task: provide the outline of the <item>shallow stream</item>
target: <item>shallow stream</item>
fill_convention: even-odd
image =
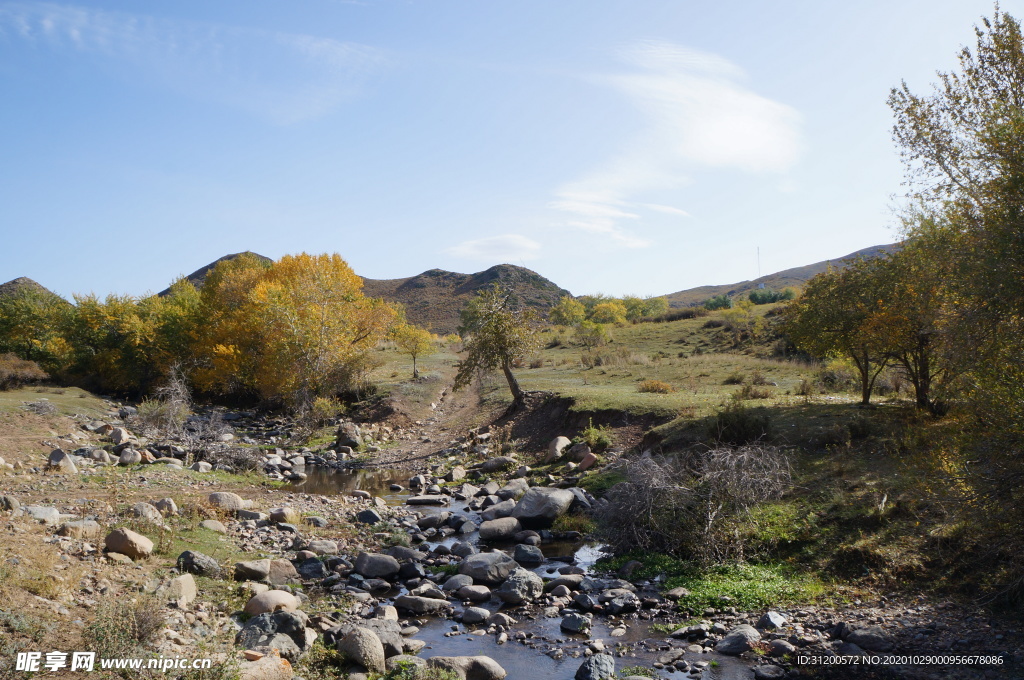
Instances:
[[[493,635],[469,634],[466,627],[451,619],[437,618],[429,619],[414,637],[427,643],[423,656],[485,655],[492,658],[505,668],[510,679],[547,680],[571,680],[583,659],[582,652],[588,640],[602,640],[610,652],[618,644],[626,644],[633,649],[625,657],[616,656],[616,669],[641,665],[665,678],[673,677],[706,680],[748,680],[753,676],[749,665],[736,658],[712,653],[687,654],[682,658],[693,663],[702,661],[710,664],[699,674],[677,671],[657,671],[650,667],[662,652],[656,648],[665,647],[665,634],[649,632],[651,621],[629,620],[625,635],[613,638],[606,617],[596,616],[590,636],[568,634],[560,629],[560,618],[525,618],[515,611],[509,611],[518,622],[508,636],[512,638],[520,631],[533,635],[530,641],[545,650],[553,646],[563,647],[566,654],[559,660],[514,639],[499,645]],[[331,496],[363,490],[382,498],[391,506],[405,506],[410,493],[408,489],[390,491],[391,484],[406,486],[411,475],[408,470],[337,470],[312,466],[306,469],[307,480],[289,487],[288,491]],[[602,554],[600,545],[593,542],[562,540],[540,544],[547,561],[531,570],[546,578],[556,577],[558,567],[573,563],[589,574]],[[410,506],[408,510],[427,514],[448,511],[480,521],[478,514],[467,510],[462,502],[456,501],[447,506]],[[448,536],[440,541],[428,542],[421,547],[428,550],[440,544],[451,545],[459,541],[479,542],[478,534]],[[494,599],[479,606],[497,612],[503,605]],[[492,547],[510,552],[514,545],[489,543]],[[461,631],[459,635],[445,636],[452,631]],[[578,658],[571,655],[574,651],[582,653]]]

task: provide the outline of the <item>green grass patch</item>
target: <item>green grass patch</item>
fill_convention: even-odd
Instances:
[[[618,471],[603,471],[590,472],[586,473],[579,481],[579,486],[594,495],[601,495],[613,486],[625,480],[625,475]]]
[[[680,599],[678,604],[681,609],[699,610],[707,608],[735,607],[744,610],[751,610],[821,601],[826,595],[826,585],[812,574],[798,572],[788,565],[739,563],[719,565],[703,568],[690,562],[660,554],[633,553],[620,556],[601,562],[600,566],[615,571],[628,561],[637,560],[643,564],[633,573],[636,578],[652,578],[662,574],[667,577],[664,586],[666,590],[684,586],[691,594]]]
[[[54,406],[57,414],[68,416],[80,414],[97,419],[108,417],[109,405],[102,399],[86,391],[76,387],[40,387],[36,386],[0,391],[0,413],[22,411],[25,402],[35,402],[45,400]]]
[[[585,535],[593,533],[597,527],[596,522],[591,518],[585,515],[575,514],[566,514],[558,517],[555,521],[552,527],[552,531],[557,532],[562,532],[575,531]]]

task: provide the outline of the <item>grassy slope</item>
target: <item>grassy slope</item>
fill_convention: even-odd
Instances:
[[[707,420],[735,399],[743,384],[727,384],[727,378],[741,378],[748,385],[756,372],[770,385],[762,387],[770,396],[742,402],[747,407],[772,418],[774,443],[790,448],[795,484],[783,499],[760,506],[736,527],[748,537],[750,559],[810,576],[814,582],[840,582],[851,588],[943,588],[956,586],[957,577],[943,569],[950,563],[936,558],[957,552],[953,538],[959,530],[940,509],[923,500],[948,481],[922,451],[922,433],[956,427],[919,420],[906,394],[874,398],[876,409],[858,409],[859,396],[851,391],[796,395],[802,381],[816,382],[819,367],[802,362],[771,358],[773,340],[734,346],[732,333],[706,324],[721,317],[711,316],[662,324],[646,323],[612,329],[613,342],[596,351],[611,359],[608,364],[587,368],[581,360],[586,350],[571,343],[571,331],[549,329],[543,336],[548,345],[559,335],[562,344],[541,349],[534,361],[516,371],[523,387],[573,397],[577,411],[621,410],[636,414],[656,413],[669,421],[653,430],[648,440],[663,452],[707,441]],[[425,380],[409,383],[410,361],[391,350],[380,351],[381,366],[374,374],[390,391],[419,396],[424,404],[450,381],[457,355],[450,347],[419,361]],[[508,401],[507,388],[498,376],[484,382],[484,395],[491,403]],[[666,381],[678,390],[670,394],[638,393],[636,384],[647,378]],[[598,491],[617,481],[591,472],[583,484]],[[763,315],[773,306],[756,308]],[[723,581],[722,590],[736,589]]]

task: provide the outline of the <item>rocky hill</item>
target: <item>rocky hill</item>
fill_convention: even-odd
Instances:
[[[506,287],[514,289],[524,304],[544,312],[562,297],[572,294],[534,271],[518,266],[503,264],[472,274],[464,274],[437,269],[433,269],[410,278],[382,280],[364,279],[364,291],[366,295],[402,303],[405,307],[408,320],[440,334],[454,332],[459,323],[459,314],[466,303],[476,292],[497,282]]]
[[[273,261],[272,259],[251,251],[246,251],[242,252],[226,255],[198,269],[187,276],[185,278],[198,288],[201,288],[209,272],[220,262],[232,260],[242,255],[247,254],[253,255],[258,259],[269,263]],[[170,287],[157,294],[164,297],[170,293]]]
[[[0,285],[0,297],[19,294],[26,292],[36,293],[43,296],[51,296],[63,300],[62,298],[37,282],[27,277],[19,277]]]
[[[712,297],[723,294],[731,296],[747,293],[763,284],[766,289],[781,290],[787,287],[801,288],[808,280],[817,274],[826,271],[829,266],[840,267],[859,258],[872,258],[891,253],[899,249],[899,244],[888,244],[869,247],[836,259],[827,260],[770,274],[754,280],[722,285],[711,285],[698,287],[676,292],[666,296],[672,307],[685,307],[699,304]]]

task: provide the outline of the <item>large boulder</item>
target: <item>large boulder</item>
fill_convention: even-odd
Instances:
[[[209,495],[208,501],[213,507],[230,511],[234,511],[246,509],[249,504],[238,495],[230,492],[214,492]]]
[[[58,535],[72,538],[89,540],[98,538],[102,530],[101,525],[93,520],[77,520],[66,522],[57,531]]]
[[[252,616],[274,612],[279,610],[296,611],[300,604],[298,598],[288,592],[279,590],[269,590],[253,596],[246,604],[243,610],[245,614]]]
[[[395,577],[400,570],[400,564],[395,558],[389,555],[361,552],[357,557],[354,564],[355,572],[367,578],[380,578],[389,579]]]
[[[519,520],[513,517],[504,517],[483,522],[479,529],[479,535],[481,539],[498,541],[505,540],[511,540],[522,528]]]
[[[490,585],[501,584],[519,565],[504,552],[496,551],[494,552],[473,554],[464,559],[459,568],[459,573],[470,576],[475,582]]]
[[[134,517],[153,523],[162,523],[163,517],[158,509],[150,503],[146,502],[139,502],[133,505],[131,512]]]
[[[283,585],[293,581],[297,581],[301,578],[294,565],[288,559],[274,559],[270,561],[267,579],[274,586]]]
[[[121,451],[118,458],[118,466],[126,466],[137,465],[142,462],[142,456],[140,452],[130,448],[126,448]]]
[[[46,506],[23,506],[22,512],[38,522],[48,526],[52,526],[56,524],[60,521],[60,513],[57,508]]]
[[[452,605],[446,600],[410,595],[403,595],[395,598],[395,606],[400,610],[408,611],[418,615],[431,614],[439,614],[452,609]]]
[[[516,605],[537,599],[543,592],[544,584],[540,576],[531,571],[521,568],[517,568],[512,572],[501,586],[493,594],[507,604]]]
[[[345,655],[348,659],[374,673],[383,673],[385,669],[385,653],[381,641],[373,631],[361,626],[356,626],[337,642],[337,650]]]
[[[567,512],[574,499],[573,493],[567,489],[561,489],[545,487],[532,487],[518,502],[512,513],[512,517],[518,519],[524,527],[535,528],[543,528],[550,527],[557,518]]]
[[[149,558],[152,553],[154,545],[149,538],[125,528],[119,528],[110,532],[105,539],[105,547],[108,552],[113,552],[125,555],[134,560]]]
[[[330,640],[340,640],[356,627],[365,628],[375,633],[383,646],[385,656],[389,658],[404,653],[405,644],[401,633],[402,627],[397,621],[380,618],[371,619],[363,619],[356,622],[342,624],[331,629],[325,634],[325,644],[330,644]]]
[[[48,460],[48,467],[58,469],[62,472],[70,474],[77,474],[78,470],[73,460],[71,455],[60,449],[55,449],[50,454]]]
[[[240,581],[262,581],[268,578],[270,570],[270,559],[262,559],[258,560],[246,561],[236,563],[234,569],[234,579]]]
[[[340,425],[336,434],[335,448],[342,447],[348,447],[352,449],[359,449],[363,444],[363,438],[359,427],[353,423],[349,422],[345,422]]]
[[[460,680],[502,680],[507,676],[507,672],[494,660],[485,656],[464,656],[452,657],[436,656],[427,659],[427,667],[453,671]]]
[[[179,569],[184,572],[212,578],[218,578],[221,574],[221,568],[216,559],[202,553],[188,550],[179,555],[176,562]]]
[[[280,610],[272,613],[259,614],[248,620],[236,637],[236,644],[246,649],[266,647],[277,650],[282,657],[291,661],[295,661],[309,650],[316,638],[316,633],[311,629],[307,630],[306,625],[308,618],[303,612]]]
[[[577,670],[574,676],[575,680],[607,680],[615,677],[615,660],[611,655],[600,653],[592,656],[586,659]]]
[[[865,627],[849,629],[850,630],[841,637],[846,642],[855,644],[863,649],[874,652],[888,652],[892,650],[894,646],[891,640],[879,626],[867,626]]]
[[[184,574],[170,580],[169,582],[158,589],[157,594],[163,597],[167,600],[176,602],[179,608],[183,608],[193,601],[194,601],[198,594],[197,586],[193,577],[191,574]]]
[[[500,457],[491,458],[483,462],[480,468],[483,473],[490,473],[504,471],[513,469],[518,465],[518,461],[514,457],[506,456],[498,456]]]
[[[741,624],[733,629],[715,645],[715,651],[722,654],[731,655],[739,655],[751,650],[760,641],[761,637],[760,633],[752,626],[745,624]]]

